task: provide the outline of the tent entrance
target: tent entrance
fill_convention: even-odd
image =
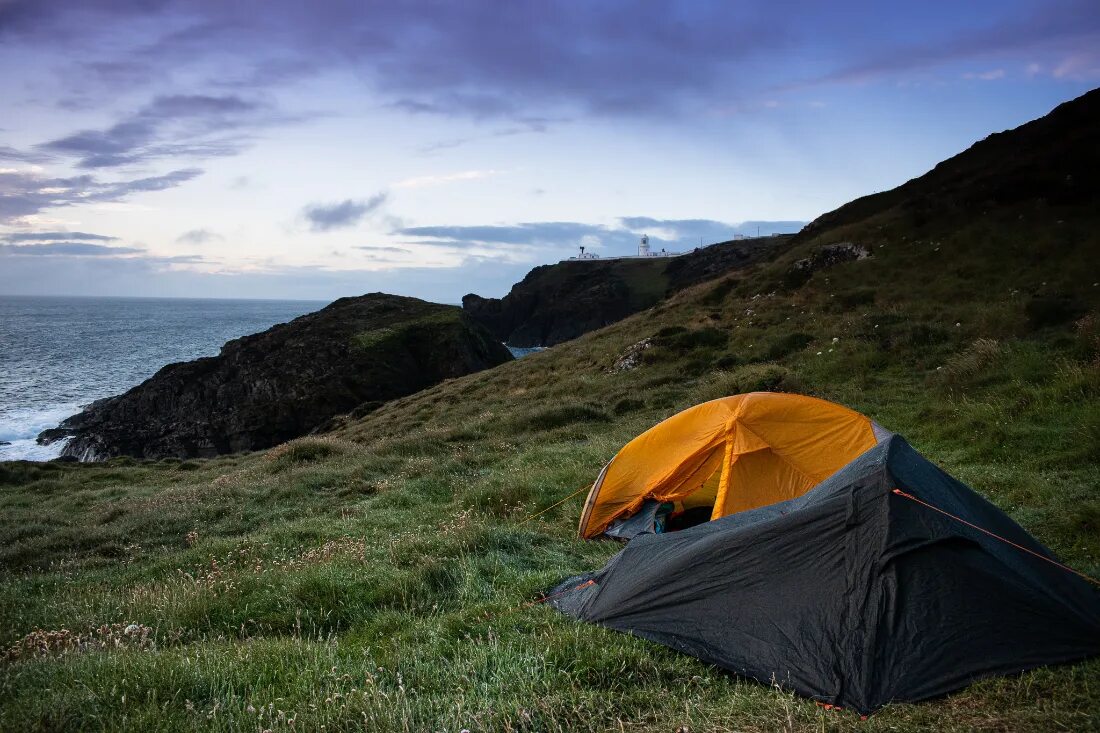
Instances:
[[[609,526],[604,534],[617,539],[628,540],[639,534],[672,532],[682,530],[711,520],[723,475],[724,445],[698,457],[696,468],[677,484],[661,486],[652,489],[645,500],[634,514],[616,519]]]
[[[713,509],[712,505],[690,508],[670,516],[666,525],[666,532],[673,532],[678,531],[692,527],[711,521],[711,517]]]

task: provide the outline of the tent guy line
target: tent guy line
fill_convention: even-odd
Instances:
[[[1100,586],[1100,580],[1086,574],[1053,559],[1031,550],[955,515],[918,498],[897,488],[893,488],[892,493],[911,500],[998,540],[1076,575],[1091,583]]]
[[[522,525],[544,514],[552,509],[585,492],[591,490],[592,484],[586,484],[579,489],[558,501],[545,508],[522,519],[516,524]]]

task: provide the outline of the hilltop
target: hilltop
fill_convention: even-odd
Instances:
[[[704,247],[674,258],[568,260],[534,268],[501,299],[483,298],[475,294],[465,295],[462,302],[467,313],[487,327],[501,341],[517,347],[552,346],[613,323],[631,314],[651,307],[666,297],[691,285],[771,258],[785,249],[791,238],[788,234],[747,240],[733,240]]]
[[[445,382],[333,423],[330,434],[294,440],[263,453],[184,461],[117,459],[100,464],[0,464],[0,616],[5,617],[0,727],[113,729],[264,728],[414,730],[788,730],[929,731],[1095,729],[1100,725],[1100,660],[982,681],[941,701],[887,707],[865,722],[847,711],[827,711],[773,686],[746,681],[654,644],[573,621],[531,601],[563,578],[601,566],[619,546],[575,539],[580,497],[553,505],[586,485],[626,441],[663,418],[706,399],[752,390],[782,390],[825,397],[869,415],[1002,508],[1074,568],[1100,575],[1100,275],[1100,200],[1072,159],[1092,160],[1100,140],[1095,91],[1039,121],[980,143],[938,173],[825,214],[773,259],[691,285],[647,310],[538,354]],[[997,181],[1049,160],[1049,171],[1026,196],[1005,197]],[[1020,151],[1014,160],[999,161],[987,143]],[[943,216],[920,203],[942,195]]]

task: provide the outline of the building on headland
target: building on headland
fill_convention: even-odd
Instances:
[[[685,253],[679,252],[669,252],[663,248],[658,251],[653,251],[650,246],[648,235],[643,234],[639,243],[637,255],[626,255],[603,257],[597,254],[591,252],[587,252],[585,246],[579,246],[579,254],[568,258],[569,261],[590,260],[607,260],[653,258],[668,258],[680,256]]]

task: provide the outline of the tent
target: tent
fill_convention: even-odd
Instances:
[[[820,399],[792,394],[757,392],[718,399],[692,407],[660,423],[628,443],[601,472],[589,494],[580,520],[579,535],[589,539],[605,533],[625,539],[653,527],[660,504],[670,504],[673,513],[691,512],[711,519],[797,497],[817,484],[890,434],[868,418],[847,408]]]
[[[803,496],[726,516],[679,532],[636,535],[601,571],[571,578],[552,591],[547,602],[570,616],[648,639],[761,682],[779,684],[813,699],[867,713],[889,702],[914,701],[945,694],[982,677],[1075,660],[1100,653],[1100,594],[996,507],[922,457],[902,437],[891,434]]]

